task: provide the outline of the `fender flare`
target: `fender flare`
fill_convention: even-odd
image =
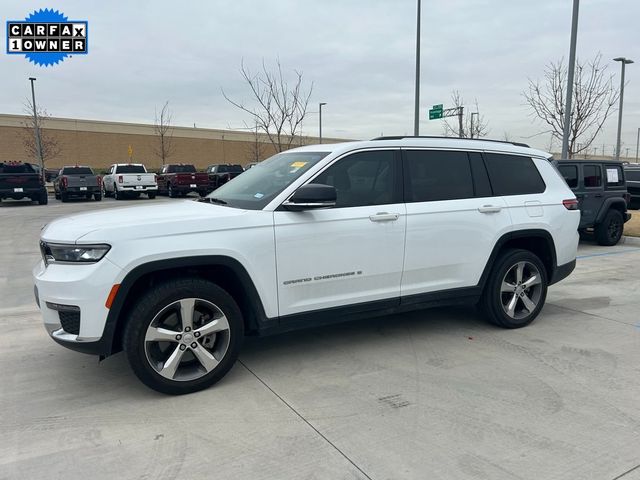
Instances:
[[[608,212],[611,208],[616,208],[617,205],[621,205],[623,215],[627,211],[627,207],[626,202],[623,198],[615,197],[611,197],[606,199],[600,209],[596,218],[594,222],[596,224],[602,222],[604,218]]]

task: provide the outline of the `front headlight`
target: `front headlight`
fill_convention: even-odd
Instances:
[[[69,263],[93,263],[97,262],[103,258],[109,250],[110,246],[106,244],[88,245],[74,245],[56,244],[41,242],[41,251],[45,264],[60,262]]]

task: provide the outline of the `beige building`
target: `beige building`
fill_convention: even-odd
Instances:
[[[88,165],[98,169],[103,169],[116,162],[128,162],[128,150],[130,145],[133,152],[131,161],[145,164],[149,170],[158,170],[162,162],[155,152],[160,144],[153,125],[59,118],[48,118],[43,125],[43,135],[55,138],[60,148],[60,155],[45,162],[47,168],[55,168],[63,165],[76,164]],[[213,163],[236,163],[244,165],[255,160],[257,152],[261,160],[275,154],[275,149],[261,133],[256,140],[255,132],[183,127],[172,127],[172,153],[165,163],[194,163],[200,170]],[[30,135],[30,130],[24,126],[28,116],[0,114],[0,161],[25,161],[34,162],[24,144],[25,135]],[[301,137],[294,142],[294,146],[317,143],[317,137]],[[335,139],[322,139],[328,143],[341,140]]]

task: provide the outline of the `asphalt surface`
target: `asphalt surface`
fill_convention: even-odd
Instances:
[[[39,259],[37,240],[41,225],[62,214],[150,200],[118,202],[108,199],[98,202],[51,203],[47,206],[0,203],[0,463],[0,479],[212,479],[533,479],[640,480],[640,269],[640,246],[629,244],[607,248],[582,244],[577,269],[568,279],[550,288],[547,304],[532,326],[511,332],[487,325],[473,308],[447,308],[397,315],[262,339],[248,338],[239,362],[222,381],[209,390],[182,397],[163,396],[147,389],[133,376],[122,354],[98,363],[96,358],[65,350],[47,337],[34,302],[30,277],[32,265]]]

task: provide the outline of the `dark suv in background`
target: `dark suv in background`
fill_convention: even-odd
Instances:
[[[625,173],[627,189],[630,196],[629,208],[634,209],[640,209],[640,164],[628,164],[624,166],[624,173]]]
[[[555,162],[558,169],[578,200],[581,217],[579,228],[581,236],[592,230],[599,245],[610,246],[617,244],[623,235],[624,223],[630,219],[630,215],[627,211],[629,196],[625,179],[625,171],[621,162],[596,160],[562,160]]]

